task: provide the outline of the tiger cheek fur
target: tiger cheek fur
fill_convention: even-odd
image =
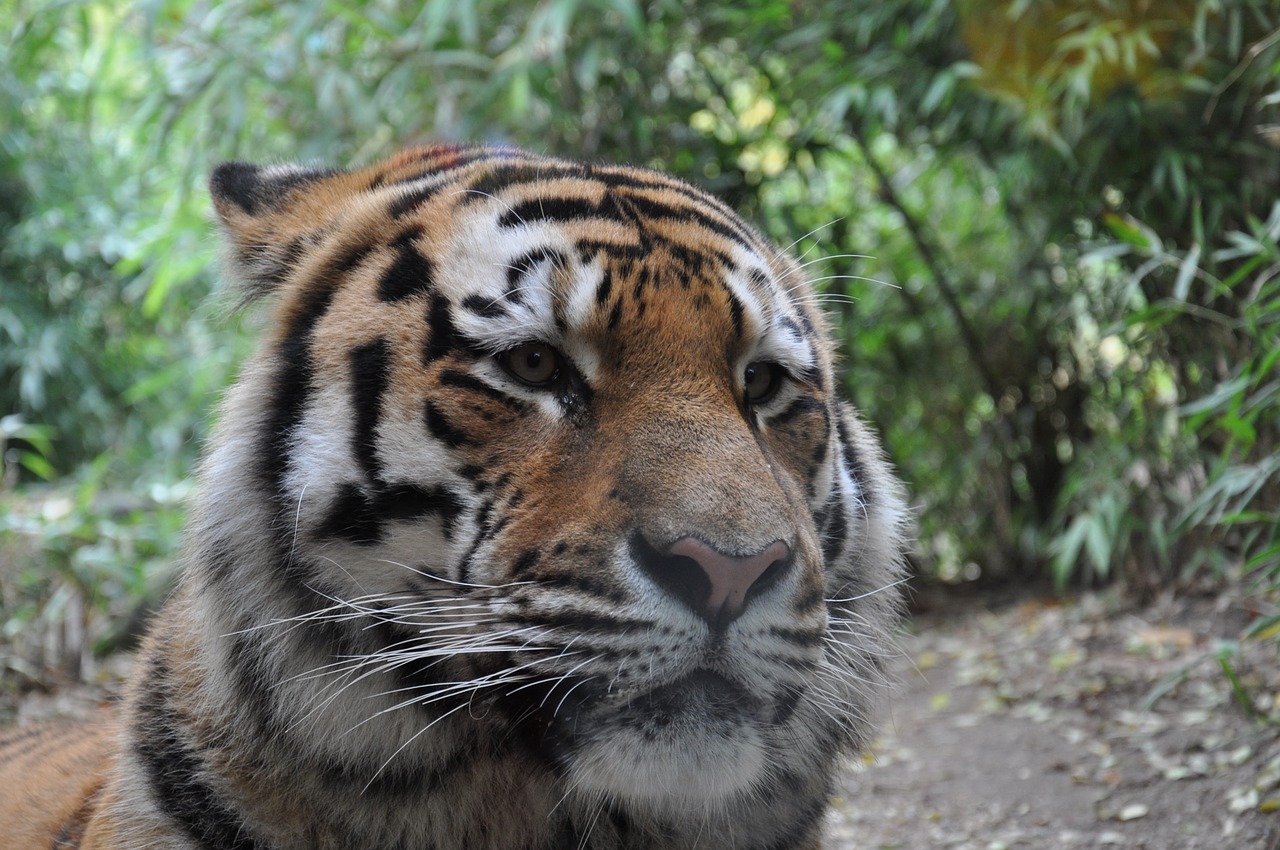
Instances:
[[[273,330],[224,403],[190,527],[190,559],[182,587],[157,620],[122,712],[123,735],[105,749],[106,779],[88,823],[86,847],[279,848],[815,848],[837,760],[864,745],[896,624],[907,521],[899,489],[871,434],[835,394],[829,339],[802,269],[713,198],[660,172],[544,159],[510,149],[444,146],[415,149],[361,171],[223,165],[211,182],[229,267],[249,297],[275,299]]]

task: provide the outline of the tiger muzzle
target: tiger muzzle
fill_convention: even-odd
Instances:
[[[794,560],[789,546],[779,539],[756,552],[745,555],[727,554],[696,536],[683,536],[660,551],[637,533],[632,542],[634,560],[655,584],[704,619],[713,630],[722,631],[744,613],[749,602],[781,580],[793,568]]]

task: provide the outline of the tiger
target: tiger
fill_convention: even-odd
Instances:
[[[119,701],[92,719],[62,727],[16,727],[0,744],[0,841],[17,848],[236,850],[644,850],[812,850],[820,847],[835,780],[846,758],[869,747],[875,710],[891,678],[911,522],[904,491],[871,429],[839,394],[833,338],[803,265],[707,192],[655,169],[554,159],[509,147],[461,144],[414,147],[366,168],[223,163],[208,181],[227,274],[242,302],[265,301],[259,348],[221,401],[188,519],[181,582],[154,618]]]

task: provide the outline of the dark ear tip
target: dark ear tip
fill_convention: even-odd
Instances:
[[[220,164],[214,170],[209,180],[210,191],[215,200],[221,202],[233,202],[245,212],[252,215],[257,211],[260,201],[260,167],[246,163],[233,161]]]
[[[342,173],[334,169],[292,165],[270,166],[265,167],[234,161],[217,166],[210,177],[210,190],[218,205],[233,203],[250,216],[262,213],[280,212],[296,188]]]

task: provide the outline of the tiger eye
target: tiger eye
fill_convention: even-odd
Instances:
[[[745,367],[743,374],[743,379],[745,398],[748,403],[754,405],[762,404],[768,401],[776,394],[782,383],[782,369],[777,363],[761,362],[752,362]]]
[[[499,363],[513,378],[531,387],[545,387],[552,383],[559,375],[561,366],[559,353],[552,346],[542,343],[524,343],[506,351],[499,355]]]

